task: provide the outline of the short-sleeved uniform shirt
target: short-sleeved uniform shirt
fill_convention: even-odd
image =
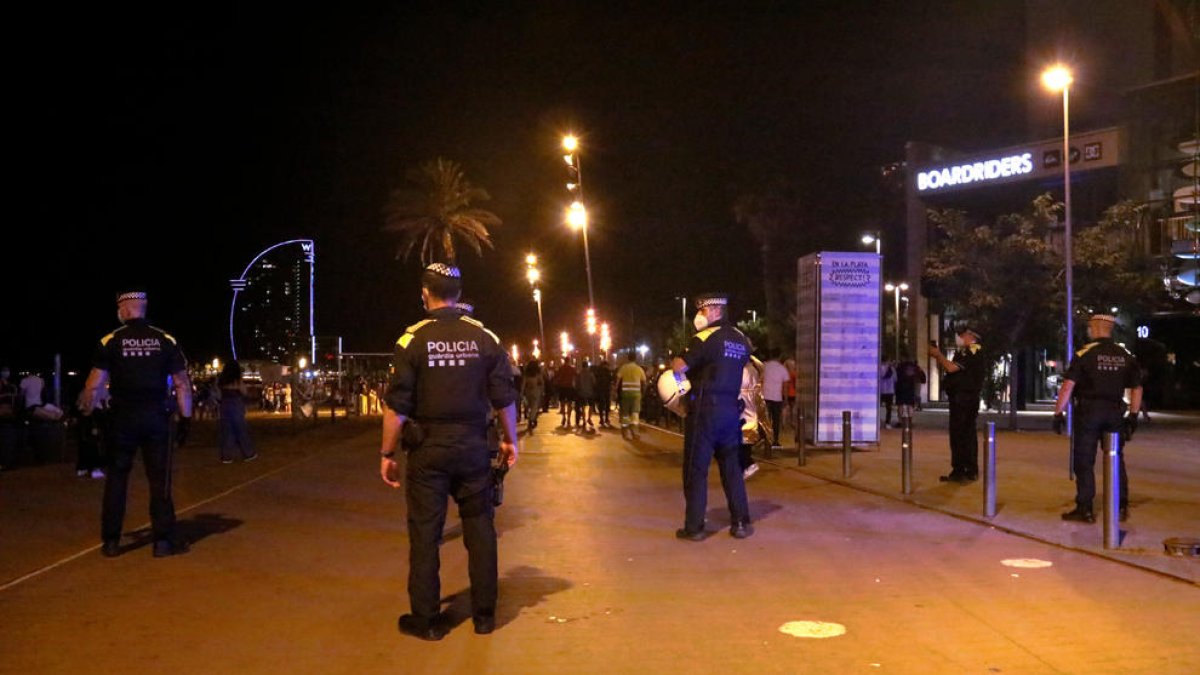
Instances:
[[[485,427],[492,408],[504,408],[516,401],[509,361],[498,337],[478,321],[449,306],[433,310],[427,319],[410,326],[397,342],[394,354],[394,374],[384,402],[396,413],[426,423],[458,424]]]
[[[1074,381],[1073,396],[1081,401],[1094,400],[1102,400],[1112,402],[1122,402],[1125,389],[1141,387],[1141,373],[1135,357],[1123,347],[1117,344],[1110,338],[1102,338],[1084,346],[1072,360],[1064,378]]]
[[[691,395],[702,398],[715,397],[736,399],[740,394],[744,367],[750,357],[752,350],[750,342],[742,332],[734,327],[722,324],[698,332],[691,340],[686,351],[681,357],[688,366],[688,378],[691,382]]]
[[[164,331],[149,324],[143,319],[134,319],[102,338],[94,354],[92,364],[95,368],[109,373],[110,390],[115,404],[163,405],[168,396],[168,378],[175,373],[185,370],[187,365],[186,359],[175,338]]]
[[[981,392],[986,375],[987,362],[983,354],[983,347],[978,343],[973,343],[957,350],[951,361],[959,366],[960,370],[944,375],[944,387],[949,395],[973,393],[977,395]]]

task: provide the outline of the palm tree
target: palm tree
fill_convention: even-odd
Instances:
[[[383,230],[401,234],[396,259],[407,258],[419,243],[422,266],[440,260],[454,265],[458,261],[455,240],[465,243],[481,256],[483,246],[494,248],[488,228],[501,225],[501,219],[490,211],[471,207],[472,202],[488,200],[490,196],[484,189],[471,185],[458,162],[438,158],[406,172],[410,186],[393,190],[384,211],[385,223]]]
[[[771,345],[782,346],[787,343],[788,325],[792,323],[789,292],[794,286],[794,243],[803,223],[803,205],[796,186],[788,181],[777,179],[760,191],[743,194],[736,199],[733,209],[735,220],[746,227],[759,248],[766,306],[766,331]]]

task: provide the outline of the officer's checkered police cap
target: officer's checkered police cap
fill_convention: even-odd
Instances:
[[[440,263],[432,263],[425,268],[425,272],[449,278],[457,279],[461,279],[461,272],[457,267]]]
[[[433,263],[424,268],[421,275],[422,285],[439,297],[457,297],[462,289],[461,272],[457,267],[442,263]]]
[[[1118,323],[1116,317],[1112,315],[1104,314],[1094,314],[1089,317],[1089,321],[1094,320],[1107,322],[1115,325]]]
[[[471,316],[474,312],[474,303],[469,300],[464,300],[461,299],[456,303],[456,307],[460,309],[464,313]]]
[[[144,287],[139,285],[128,285],[123,287],[116,293],[116,302],[119,303],[128,300],[136,300],[145,301],[149,298]]]
[[[718,306],[723,307],[729,304],[729,295],[725,293],[705,293],[696,297],[695,302],[696,309],[702,309],[711,306]]]

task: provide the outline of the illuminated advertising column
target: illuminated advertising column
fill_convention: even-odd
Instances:
[[[797,347],[797,379],[799,404],[807,420],[808,439],[815,443],[840,443],[842,439],[842,412],[851,412],[851,436],[854,443],[879,443],[879,395],[881,271],[881,256],[873,253],[824,252],[802,258],[799,263]]]

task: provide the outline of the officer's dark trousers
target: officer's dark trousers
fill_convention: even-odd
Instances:
[[[407,519],[410,543],[410,568],[408,586],[412,614],[425,619],[433,619],[440,609],[439,549],[446,517],[448,496],[455,498],[462,523],[464,543],[468,551],[472,609],[476,616],[494,614],[497,597],[497,543],[493,520],[491,469],[485,429],[456,426],[426,426],[427,437],[422,446],[407,454],[406,483]]]
[[[703,399],[691,407],[685,421],[683,480],[686,507],[684,528],[694,532],[703,529],[706,516],[709,465],[716,459],[732,523],[749,522],[748,501],[739,456],[741,441],[740,419],[736,395],[724,399]]]
[[[1097,453],[1097,447],[1104,434],[1120,431],[1125,407],[1123,403],[1097,400],[1087,400],[1079,402],[1074,411],[1074,427],[1072,452],[1073,468],[1076,479],[1076,504],[1086,510],[1092,510],[1096,490],[1094,469]],[[1119,456],[1119,475],[1120,483],[1119,506],[1126,507],[1128,502],[1128,481],[1123,449]]]
[[[978,476],[978,441],[977,422],[979,399],[977,392],[962,392],[949,395],[949,436],[951,455],[952,474],[973,477]]]
[[[106,541],[120,539],[125,512],[129,476],[137,451],[141,449],[150,492],[150,513],[154,540],[168,539],[174,534],[175,512],[171,494],[171,451],[168,444],[169,420],[162,404],[116,408],[113,413],[113,448],[104,489],[101,538]]]

